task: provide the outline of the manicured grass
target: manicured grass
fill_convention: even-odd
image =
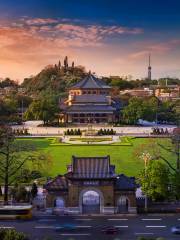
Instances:
[[[18,141],[24,141],[28,143],[35,144],[39,150],[47,151],[52,156],[53,160],[53,167],[49,170],[49,175],[54,176],[66,173],[66,166],[71,163],[72,155],[79,156],[103,156],[110,155],[111,159],[111,164],[114,164],[116,167],[116,173],[124,173],[130,176],[137,176],[139,172],[144,166],[143,160],[137,158],[134,153],[138,146],[152,140],[147,138],[134,138],[131,140],[133,144],[130,146],[103,145],[94,146],[92,145],[83,146],[73,145],[64,145],[66,144],[56,146],[50,145],[51,141],[52,140],[44,138],[35,139],[31,138],[29,139],[18,139]],[[166,150],[162,149],[163,156],[165,156],[170,162],[175,164],[175,156],[171,153],[167,152]],[[154,139],[164,146],[172,147],[170,139],[165,138],[161,139]]]

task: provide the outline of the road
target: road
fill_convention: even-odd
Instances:
[[[180,235],[173,235],[170,231],[170,227],[180,225],[180,214],[176,215],[151,215],[127,216],[123,217],[117,216],[72,216],[74,217],[66,216],[39,216],[29,221],[13,220],[15,221],[0,221],[0,227],[13,228],[17,230],[28,234],[32,240],[42,240],[45,238],[49,240],[104,240],[136,240],[139,236],[154,237],[163,237],[167,240],[174,240],[180,239]],[[75,224],[76,228],[75,230],[70,230],[55,232],[55,225],[65,224],[66,223],[71,223]],[[119,230],[118,234],[114,235],[107,235],[101,232],[101,231],[104,226],[117,226]]]

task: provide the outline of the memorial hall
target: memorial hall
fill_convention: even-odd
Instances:
[[[63,103],[63,111],[60,118],[60,122],[71,123],[111,123],[116,121],[116,112],[120,109],[117,109],[117,105],[110,95],[111,87],[105,84],[105,82],[100,79],[89,73],[86,77],[79,82],[72,86],[69,90],[68,94],[68,98]]]

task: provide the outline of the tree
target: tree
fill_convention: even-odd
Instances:
[[[120,90],[129,89],[133,88],[133,87],[131,83],[131,82],[126,80],[121,77],[117,76],[111,76],[108,81],[110,85],[114,87],[118,87]]]
[[[61,61],[59,59],[58,66],[59,71],[61,68]]]
[[[139,182],[142,188],[142,191],[149,197],[153,199],[151,200],[160,200],[169,198],[169,181],[170,183],[169,174],[169,170],[167,166],[163,163],[160,161],[156,161],[150,160],[146,167],[140,174],[138,178],[138,182]]]
[[[75,65],[74,60],[72,63],[72,69],[74,69]]]
[[[177,158],[177,162],[176,167],[177,167],[177,171],[180,172],[180,128],[176,128],[173,130],[172,141],[174,148],[174,153],[175,153]]]
[[[180,200],[180,172],[175,172],[172,177],[172,188],[173,194],[175,197],[175,199]]]
[[[164,161],[173,172],[176,172],[176,168],[174,163],[172,164],[167,158],[165,154],[165,150],[166,151],[170,154],[167,155],[172,158],[174,154],[171,141],[168,138],[167,141],[167,146],[166,146],[162,143],[161,139],[148,139],[148,142],[140,145],[134,149],[134,153],[135,157],[140,158],[141,158],[141,154],[145,152],[150,154],[152,159],[155,160],[160,160]]]
[[[35,182],[34,182],[31,189],[31,195],[33,199],[37,196],[38,190],[38,188]]]
[[[171,193],[174,198],[179,199],[180,199],[180,179],[179,158],[179,146],[178,135],[178,131],[179,130],[175,129],[172,136],[172,140],[168,139],[166,140],[168,141],[166,145],[162,144],[161,140],[149,140],[148,143],[139,145],[134,151],[135,156],[139,158],[140,158],[142,153],[147,153],[151,155],[152,162],[153,161],[164,161],[164,162],[168,167],[170,171],[170,180],[169,185],[171,185]],[[173,163],[168,160],[177,155],[176,162]]]
[[[0,124],[4,124],[9,122],[16,121],[14,120],[19,118],[17,116],[18,106],[17,101],[15,100],[11,97],[6,97],[2,99],[0,99]]]
[[[66,56],[64,60],[64,67],[66,71],[68,67],[68,57]]]
[[[159,100],[155,97],[149,97],[151,98],[143,99],[142,107],[143,105],[143,114],[142,119],[152,122],[152,121],[156,120],[156,116],[158,109]]]
[[[29,202],[30,198],[29,200],[29,192],[26,190],[25,186],[16,184],[15,185],[12,189],[11,187],[10,195],[12,195],[14,201],[15,200],[17,202],[21,202],[21,201],[25,202]]]
[[[0,179],[4,186],[4,205],[8,204],[8,198],[9,186],[16,182],[20,173],[20,170],[24,167],[27,162],[31,162],[32,165],[34,169],[39,168],[39,169],[43,168],[46,164],[47,160],[46,154],[42,154],[36,151],[36,150],[35,146],[28,144],[23,144],[23,142],[15,141],[15,138],[13,132],[11,128],[5,126],[1,126],[0,129]]]
[[[18,86],[17,82],[14,82],[16,81],[9,79],[11,78],[5,78],[4,80],[0,82],[0,87],[3,88],[8,87],[12,87],[17,88]]]
[[[158,107],[158,121],[161,122],[165,122],[174,123],[178,124],[178,122],[180,118],[179,106],[179,102],[178,100],[176,101],[166,100],[168,101],[162,102],[161,101]]]
[[[2,189],[0,184],[0,196],[2,196]]]
[[[131,124],[137,124],[137,121],[142,118],[143,114],[142,103],[142,99],[134,97],[129,100],[129,104],[128,106],[124,108],[123,113],[123,119],[126,123]]]
[[[32,102],[27,110],[24,115],[24,118],[28,120],[34,120],[32,119],[39,120],[43,120],[44,124],[45,125],[52,121],[56,118],[56,113],[58,113],[58,104],[51,98],[41,98],[37,100],[35,100]]]

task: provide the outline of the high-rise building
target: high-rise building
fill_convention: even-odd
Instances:
[[[148,80],[151,80],[151,69],[152,71],[151,64],[151,55],[149,53],[149,59],[148,72]]]

